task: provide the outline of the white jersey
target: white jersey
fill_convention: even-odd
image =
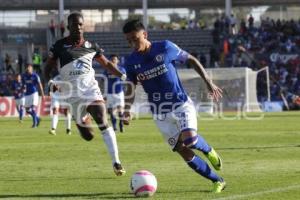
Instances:
[[[64,99],[67,103],[72,104],[73,113],[73,117],[79,120],[82,116],[86,106],[91,102],[103,99],[98,83],[95,79],[95,72],[92,67],[92,63],[94,56],[103,52],[103,51],[96,43],[92,43],[88,41],[84,41],[79,45],[72,45],[69,38],[67,37],[57,41],[51,48],[50,51],[49,56],[55,59],[59,59],[61,66],[59,70],[59,74],[60,80],[58,84],[60,88],[60,97]]]

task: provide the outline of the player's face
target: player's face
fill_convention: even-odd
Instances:
[[[33,70],[33,69],[32,65],[28,65],[30,66],[27,66],[26,71],[27,73],[32,74]]]
[[[114,64],[118,64],[119,62],[119,61],[118,57],[112,57],[111,60]]]
[[[68,23],[70,24],[68,24],[68,28],[70,32],[70,35],[76,37],[76,38],[83,37],[83,33],[84,25],[83,18],[79,17],[74,17],[76,18],[72,18]]]
[[[17,75],[16,77],[16,81],[21,82],[21,75]]]
[[[126,33],[126,38],[131,48],[132,48],[137,51],[144,51],[146,49],[147,37],[147,32],[143,30],[139,30],[141,31],[133,31],[129,33]]]

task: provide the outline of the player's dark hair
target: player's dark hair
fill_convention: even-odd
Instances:
[[[142,22],[138,19],[133,19],[135,20],[131,20],[125,23],[125,25],[123,27],[123,33],[129,33],[133,31],[136,31],[145,30],[145,28]]]
[[[70,24],[70,20],[71,21],[74,19],[78,18],[82,18],[83,20],[83,15],[79,12],[74,12],[70,14],[67,19],[69,25]]]
[[[110,59],[114,57],[117,57],[118,59],[118,55],[116,54],[111,54],[110,57]]]

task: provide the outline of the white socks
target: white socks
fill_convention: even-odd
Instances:
[[[120,163],[118,152],[118,148],[117,144],[116,137],[115,133],[112,127],[110,127],[102,131],[102,133],[103,139],[106,145],[112,159],[113,164],[116,163]]]
[[[69,113],[68,112],[65,120],[66,129],[71,130],[71,114]]]
[[[54,114],[52,115],[51,128],[56,130],[58,122],[58,114]]]

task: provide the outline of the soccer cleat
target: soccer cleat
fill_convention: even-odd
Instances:
[[[220,193],[224,190],[226,186],[226,182],[222,179],[221,181],[213,182],[213,188],[212,192],[216,193]]]
[[[56,133],[55,129],[51,129],[50,131],[49,129],[49,134],[56,135]]]
[[[71,135],[72,133],[70,129],[66,129],[66,133],[67,135]]]
[[[114,171],[117,176],[121,176],[125,174],[127,172],[125,170],[120,163],[114,163],[113,167]]]
[[[222,161],[220,157],[217,153],[212,147],[211,150],[209,153],[205,154],[208,159],[213,166],[216,170],[221,170],[222,168]]]
[[[19,120],[19,123],[23,123],[23,120]]]

